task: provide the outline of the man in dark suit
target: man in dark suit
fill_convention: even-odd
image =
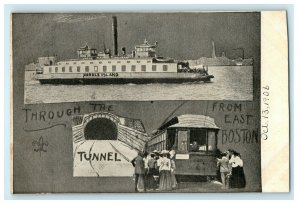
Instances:
[[[137,157],[134,158],[131,162],[132,164],[135,168],[135,191],[138,192],[137,186],[138,184],[139,179],[141,179],[141,181],[144,185],[143,184],[143,189],[144,193],[146,191],[145,184],[145,166],[143,158],[143,153],[139,151]]]

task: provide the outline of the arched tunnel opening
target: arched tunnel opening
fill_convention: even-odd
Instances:
[[[109,119],[105,118],[98,118],[91,120],[85,127],[84,131],[85,139],[88,140],[117,140],[118,130],[117,132],[117,127],[115,123]]]

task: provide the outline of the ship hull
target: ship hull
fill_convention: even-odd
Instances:
[[[138,74],[138,73],[127,75],[123,73],[92,73],[94,74],[88,73],[90,74],[81,74],[81,76],[74,76],[61,74],[59,75],[50,74],[52,75],[42,75],[37,78],[41,84],[67,84],[71,85],[76,84],[125,84],[132,83],[136,84],[157,83],[173,83],[196,82],[209,82],[215,76],[211,75],[207,75],[195,73],[155,73],[155,76],[151,73],[147,74],[148,73]]]

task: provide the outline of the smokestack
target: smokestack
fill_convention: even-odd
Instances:
[[[118,17],[114,16],[112,18],[113,22],[112,20],[112,25],[113,41],[113,54],[116,56],[118,56],[118,38],[117,23],[117,18]]]

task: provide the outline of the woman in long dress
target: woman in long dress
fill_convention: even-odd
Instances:
[[[175,158],[173,156],[171,159],[171,183],[172,189],[175,189],[177,187],[177,183],[175,175],[176,166],[175,162]]]
[[[175,159],[176,152],[175,151],[173,147],[172,149],[169,153],[171,162],[171,181],[172,189],[175,189],[177,187],[177,183],[175,175],[176,166]]]
[[[229,183],[230,188],[243,188],[246,186],[246,182],[243,167],[243,162],[239,153],[238,153],[234,151],[232,153],[231,159],[230,157],[229,163],[231,166],[231,174],[230,178]]]
[[[160,171],[160,177],[159,188],[161,191],[165,191],[172,190],[171,175],[171,160],[167,157],[168,153],[168,152],[164,150],[163,152],[163,156],[160,162],[159,173]]]

